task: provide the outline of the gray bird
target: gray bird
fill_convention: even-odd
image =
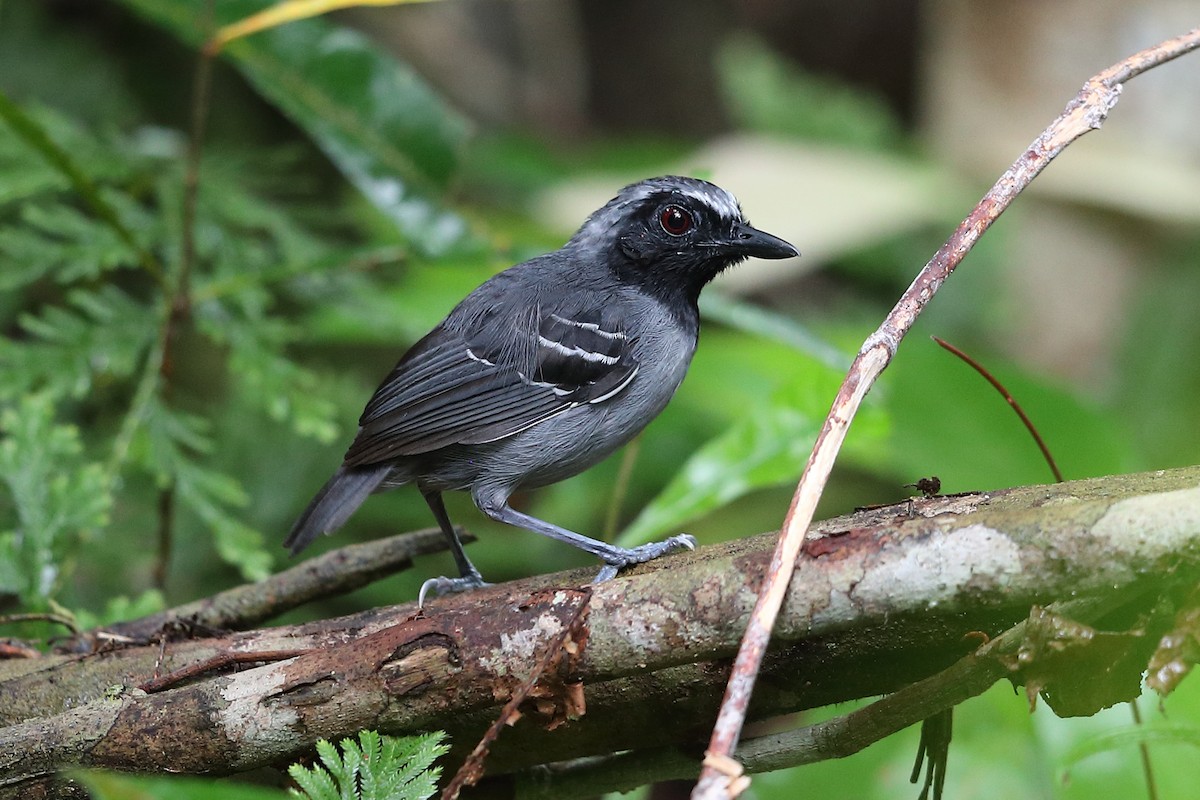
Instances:
[[[750,256],[777,259],[799,255],[790,243],[749,226],[732,194],[704,180],[669,175],[632,184],[591,216],[561,249],[506,269],[479,286],[406,353],[370,399],[360,419],[358,432],[341,465],[297,520],[284,543],[295,555],[318,535],[339,529],[372,492],[414,482],[450,543],[461,577],[430,579],[420,591],[452,592],[487,585],[466,555],[444,508],[442,491],[469,491],[476,506],[490,518],[564,541],[598,557],[606,564],[596,580],[610,579],[618,570],[696,544],[686,533],[630,549],[595,540],[517,511],[508,502],[513,492],[561,481],[595,464],[632,439],[663,409],[684,378],[697,343],[699,327],[698,297],[703,287],[720,272]]]

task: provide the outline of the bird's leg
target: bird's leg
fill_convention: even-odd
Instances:
[[[488,585],[466,555],[462,544],[448,516],[440,492],[422,490],[422,494],[431,510],[441,529],[449,541],[450,549],[460,573],[460,577],[453,579],[441,576],[427,580],[423,583],[418,596],[418,606],[422,608],[427,595],[431,590],[437,595],[463,591]]]
[[[655,559],[672,551],[682,549],[695,549],[696,541],[690,534],[681,534],[633,548],[624,548],[594,539],[554,525],[513,509],[508,503],[506,494],[495,491],[485,493],[477,490],[472,494],[476,505],[488,516],[498,521],[535,532],[577,547],[602,559],[606,565],[596,577],[595,582],[599,583],[613,578],[621,568]]]

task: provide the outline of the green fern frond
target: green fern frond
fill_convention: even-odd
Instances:
[[[423,800],[434,795],[442,769],[433,763],[450,749],[444,742],[445,734],[441,731],[409,737],[389,737],[369,730],[359,732],[358,741],[348,738],[341,741],[340,750],[326,740],[317,741],[316,748],[320,763],[308,768],[298,763],[289,767],[289,774],[301,789],[291,789],[292,796],[309,800]]]
[[[157,323],[156,310],[139,302],[116,286],[102,286],[96,289],[79,289],[69,292],[65,305],[47,305],[38,313],[21,314],[17,322],[24,337],[0,339],[0,398],[15,397],[31,391],[44,391],[56,397],[82,398],[88,395],[97,383],[108,383],[127,379],[133,374],[155,334]]]
[[[75,542],[105,525],[112,499],[99,464],[90,462],[84,453],[79,428],[57,422],[54,400],[46,393],[25,396],[20,402],[0,409],[0,507],[10,502],[15,515],[0,517],[0,592],[17,594],[29,608],[44,608],[61,579],[60,562]]]

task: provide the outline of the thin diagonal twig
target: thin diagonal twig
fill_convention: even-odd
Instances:
[[[252,652],[226,651],[199,662],[184,667],[162,676],[158,676],[138,686],[138,689],[150,694],[166,690],[198,676],[239,664],[249,664],[268,663],[290,659],[304,655],[311,651],[304,649],[289,649]]]
[[[0,625],[4,625],[31,622],[49,622],[64,626],[74,634],[79,634],[79,628],[77,622],[71,617],[64,614],[45,612],[41,613],[21,613],[0,615]]]
[[[984,366],[960,349],[937,336],[930,337],[940,346],[956,356],[973,368],[983,377],[1004,397],[1006,401],[1018,416],[1036,443],[1053,474],[1057,483],[1066,480],[1039,432],[1018,402],[1001,382],[987,370]]]
[[[1028,184],[1071,142],[1101,126],[1119,98],[1124,81],[1200,47],[1200,27],[1137,53],[1089,79],[1062,112],[1005,172],[917,276],[879,328],[865,342],[842,385],[815,444],[784,521],[772,560],[738,653],[707,751],[715,764],[729,758],[739,738],[758,671],[819,498],[852,419],[874,380],[892,359],[901,341],[932,297],[982,235]],[[692,796],[696,800],[714,800],[736,796],[745,783],[706,763]]]
[[[1147,789],[1148,800],[1158,800],[1158,794],[1153,766],[1151,760],[1147,741],[1143,738],[1139,742],[1139,752],[1144,781]],[[1136,728],[1140,728],[1143,724],[1141,713],[1136,698],[1128,702]]]

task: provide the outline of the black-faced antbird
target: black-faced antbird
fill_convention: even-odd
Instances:
[[[440,495],[446,490],[469,490],[476,506],[491,518],[569,543],[599,557],[606,564],[596,580],[610,579],[622,567],[651,560],[678,548],[694,548],[694,538],[685,534],[630,549],[595,540],[514,510],[507,501],[516,490],[553,484],[594,465],[638,434],[665,406],[682,381],[696,347],[699,328],[698,297],[703,287],[720,272],[748,257],[779,259],[798,255],[790,243],[749,226],[732,194],[708,182],[685,177],[660,177],[632,184],[592,215],[561,249],[506,269],[478,287],[406,353],[368,402],[345,460],[296,521],[284,544],[297,554],[317,536],[340,528],[372,492],[414,482],[449,540],[461,577],[430,579],[420,593],[457,591],[485,585],[454,532]]]

